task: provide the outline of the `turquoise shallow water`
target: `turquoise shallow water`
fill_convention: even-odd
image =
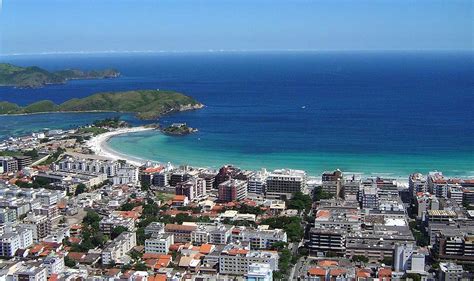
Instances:
[[[270,169],[285,168],[302,169],[315,176],[326,170],[330,170],[338,168],[348,173],[361,173],[368,176],[373,175],[382,175],[405,178],[412,172],[425,172],[439,170],[450,176],[469,177],[474,176],[473,161],[469,155],[461,159],[458,154],[443,153],[433,156],[392,154],[392,155],[372,153],[363,154],[351,153],[311,153],[307,152],[277,153],[245,153],[232,151],[217,147],[204,149],[198,145],[203,134],[198,134],[181,137],[170,137],[154,131],[115,136],[109,140],[108,145],[111,149],[143,159],[153,160],[159,162],[170,162],[181,165],[186,164],[203,167],[217,168],[225,164],[233,164],[246,169],[255,169],[265,168]],[[188,145],[182,145],[183,140]]]

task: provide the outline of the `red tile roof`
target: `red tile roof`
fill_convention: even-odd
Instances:
[[[326,269],[317,267],[313,267],[308,270],[308,274],[312,276],[326,276]]]

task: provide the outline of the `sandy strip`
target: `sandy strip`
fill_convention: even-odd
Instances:
[[[86,146],[88,147],[97,155],[108,158],[114,160],[125,160],[131,164],[136,166],[140,166],[146,163],[146,160],[120,153],[113,150],[107,146],[107,142],[111,137],[119,135],[124,134],[154,130],[154,128],[142,127],[124,128],[120,129],[98,135],[92,138],[86,142]]]

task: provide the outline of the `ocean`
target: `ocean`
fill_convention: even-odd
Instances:
[[[111,148],[120,152],[151,160],[216,168],[224,164],[232,164],[249,169],[266,169],[284,168],[303,169],[313,175],[338,168],[349,173],[406,177],[411,173],[438,170],[449,176],[474,177],[474,122],[472,106],[474,102],[474,52],[236,52],[232,53],[179,53],[23,56],[0,57],[0,61],[23,65],[35,65],[51,70],[70,68],[93,69],[116,68],[123,74],[119,79],[74,81],[64,85],[57,85],[36,89],[0,88],[0,99],[23,104],[45,99],[61,102],[74,97],[82,97],[98,92],[138,89],[164,89],[178,91],[191,96],[206,105],[205,109],[165,116],[160,123],[184,122],[199,129],[198,133],[183,137],[168,137],[155,132],[145,132],[114,137],[108,142]],[[101,116],[89,114],[44,114],[28,116],[0,116],[0,137],[49,128],[65,128],[89,123]],[[122,116],[134,125],[143,123],[129,115]]]

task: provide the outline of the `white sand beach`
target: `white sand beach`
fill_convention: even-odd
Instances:
[[[96,136],[87,141],[86,144],[96,155],[115,160],[121,159],[126,161],[133,165],[140,166],[144,164],[146,160],[119,153],[113,150],[107,146],[107,142],[111,137],[123,134],[139,132],[153,130],[154,128],[139,126],[141,127],[124,128],[116,130],[102,134]]]

